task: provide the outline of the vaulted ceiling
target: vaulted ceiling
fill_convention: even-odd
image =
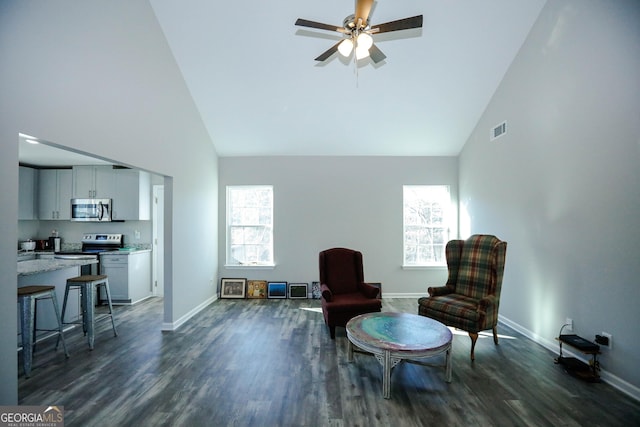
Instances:
[[[471,133],[536,20],[546,0],[376,0],[370,15],[372,25],[423,14],[423,28],[373,35],[376,45],[388,57],[376,65],[369,58],[355,63],[336,54],[320,64],[313,59],[340,40],[340,33],[298,27],[293,24],[299,18],[340,26],[346,17],[354,13],[355,0],[285,0],[248,2],[211,0],[149,0],[202,119],[220,156],[323,155],[327,156],[372,155],[401,156],[438,156],[457,155]],[[99,159],[88,159],[50,147],[21,144],[20,161],[35,165],[50,165],[102,163]]]
[[[472,131],[538,16],[546,0],[378,0],[374,4],[369,21],[374,24],[422,14],[425,20],[421,30],[408,30],[374,36],[375,43],[388,57],[377,65],[368,58],[356,64],[336,54],[321,64],[313,60],[340,39],[339,33],[295,27],[294,22],[300,18],[341,26],[344,18],[354,12],[355,0],[333,0],[315,1],[283,0],[264,2],[193,0],[178,2],[171,0],[150,0],[169,45],[220,156],[272,155],[457,155]]]

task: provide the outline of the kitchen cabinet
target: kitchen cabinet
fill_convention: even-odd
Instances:
[[[73,166],[73,198],[113,198],[113,193],[115,189],[115,176],[113,166],[108,165],[104,166]]]
[[[73,198],[107,198],[112,199],[112,220],[151,220],[150,174],[146,172],[125,168],[109,166],[73,166]]]
[[[41,220],[69,220],[71,215],[70,203],[72,196],[72,169],[40,169],[38,175],[38,218]]]
[[[115,169],[115,191],[113,195],[112,219],[123,220],[151,220],[151,193],[150,174],[146,172],[130,169]]]
[[[152,296],[151,279],[151,250],[143,250],[141,251],[129,251],[107,252],[100,254],[100,265],[101,273],[108,276],[112,302],[114,304],[134,304]]]
[[[19,199],[18,220],[31,220],[38,219],[37,202],[37,185],[38,171],[32,168],[21,166],[19,168]]]

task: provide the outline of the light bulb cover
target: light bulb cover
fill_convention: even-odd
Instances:
[[[351,39],[344,39],[338,46],[338,50],[341,55],[345,57],[348,57],[353,49],[353,43]]]
[[[360,46],[357,46],[355,50],[356,58],[358,60],[366,58],[370,55],[369,49],[368,48],[364,48]]]
[[[357,42],[357,47],[359,48],[363,48],[367,50],[373,45],[373,40],[372,36],[366,33],[361,33],[358,35]]]

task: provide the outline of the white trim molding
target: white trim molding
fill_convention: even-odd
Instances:
[[[551,341],[540,336],[503,316],[499,314],[499,321],[535,342],[541,345],[551,351],[557,353],[559,348],[556,340]],[[600,374],[601,380],[634,399],[640,401],[640,388],[639,388],[619,377],[601,369]],[[584,358],[584,355],[574,353],[568,346],[564,346],[563,352],[588,364],[588,360]]]
[[[163,322],[161,329],[163,331],[175,331],[181,326],[194,316],[218,299],[218,295],[215,295],[200,304],[176,321],[171,323]]]

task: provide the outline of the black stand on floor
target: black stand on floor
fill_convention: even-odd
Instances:
[[[592,382],[598,382],[600,378],[598,373],[599,369],[599,363],[597,360],[597,355],[600,354],[600,347],[596,344],[589,341],[575,334],[569,335],[564,335],[560,334],[558,338],[560,350],[558,358],[554,361],[558,364],[563,365],[565,370],[570,374],[585,380]],[[591,355],[592,357],[588,364],[583,362],[576,358],[570,357],[563,357],[562,350],[563,343],[572,347],[584,354]]]

